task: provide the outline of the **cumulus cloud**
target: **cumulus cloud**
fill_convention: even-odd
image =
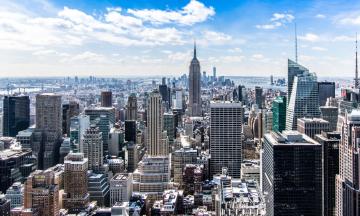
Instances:
[[[302,36],[298,36],[298,39],[305,41],[314,42],[318,41],[320,38],[318,35],[312,33],[308,33]]]
[[[327,49],[323,47],[322,47],[315,46],[311,48],[312,50],[317,51],[327,51]]]
[[[193,25],[193,24],[206,21],[208,18],[215,15],[215,11],[213,7],[207,7],[202,3],[196,0],[192,0],[180,10],[169,10],[147,9],[143,9],[139,10],[133,9],[128,9],[127,12],[142,20],[146,22],[150,22],[156,24],[164,24],[175,23],[185,25]]]
[[[314,17],[321,19],[323,19],[327,17],[323,14],[318,14]]]
[[[274,13],[270,19],[270,21],[268,24],[256,25],[256,28],[261,29],[269,30],[274,29],[275,29],[284,25],[288,23],[291,23],[295,18],[292,14],[286,13]]]
[[[355,16],[345,17],[338,20],[339,23],[345,25],[360,25],[360,15]]]

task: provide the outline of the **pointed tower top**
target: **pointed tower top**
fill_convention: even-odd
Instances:
[[[298,51],[297,36],[297,26],[295,21],[295,61],[297,64],[298,60]]]
[[[355,62],[356,66],[355,64],[355,88],[359,88],[359,84],[358,71],[358,55],[357,40],[357,32],[356,34],[356,38],[355,42],[356,48],[355,53],[356,51],[355,56],[356,54],[355,58],[356,56]]]
[[[196,58],[196,40],[194,40],[194,54],[193,58]]]

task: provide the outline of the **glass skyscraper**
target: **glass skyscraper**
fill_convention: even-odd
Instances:
[[[3,102],[3,136],[7,136],[14,137],[19,133],[17,132],[27,129],[30,125],[30,101],[29,96],[5,96]]]
[[[272,121],[273,119],[272,126],[272,130],[274,131],[283,132],[281,131],[285,130],[286,124],[286,97],[284,96],[279,96],[273,100],[272,105],[272,114],[273,112]]]

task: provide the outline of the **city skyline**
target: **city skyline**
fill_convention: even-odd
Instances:
[[[77,1],[39,0],[15,1],[4,0],[0,4],[0,45],[2,64],[0,77],[47,76],[128,76],[159,75],[176,76],[187,73],[187,66],[191,58],[193,40],[197,41],[199,59],[203,69],[210,74],[213,66],[217,66],[219,75],[258,76],[266,74],[286,77],[286,58],[295,59],[294,38],[294,23],[297,23],[299,63],[305,65],[319,76],[338,76],[353,77],[355,61],[355,34],[360,24],[360,3],[355,1],[304,1],[295,3],[291,1],[249,1],[229,2],[225,5],[218,1],[189,0],[185,1],[99,1],[95,2]]]

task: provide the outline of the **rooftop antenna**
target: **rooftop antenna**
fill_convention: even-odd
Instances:
[[[356,46],[356,50],[355,55],[356,53],[355,65],[356,63],[355,68],[355,80],[354,78],[355,82],[355,88],[359,88],[359,84],[358,73],[358,59],[357,44],[357,32],[356,34],[356,40],[355,42]]]
[[[298,50],[297,35],[297,25],[295,21],[295,60],[297,64],[298,62]]]

